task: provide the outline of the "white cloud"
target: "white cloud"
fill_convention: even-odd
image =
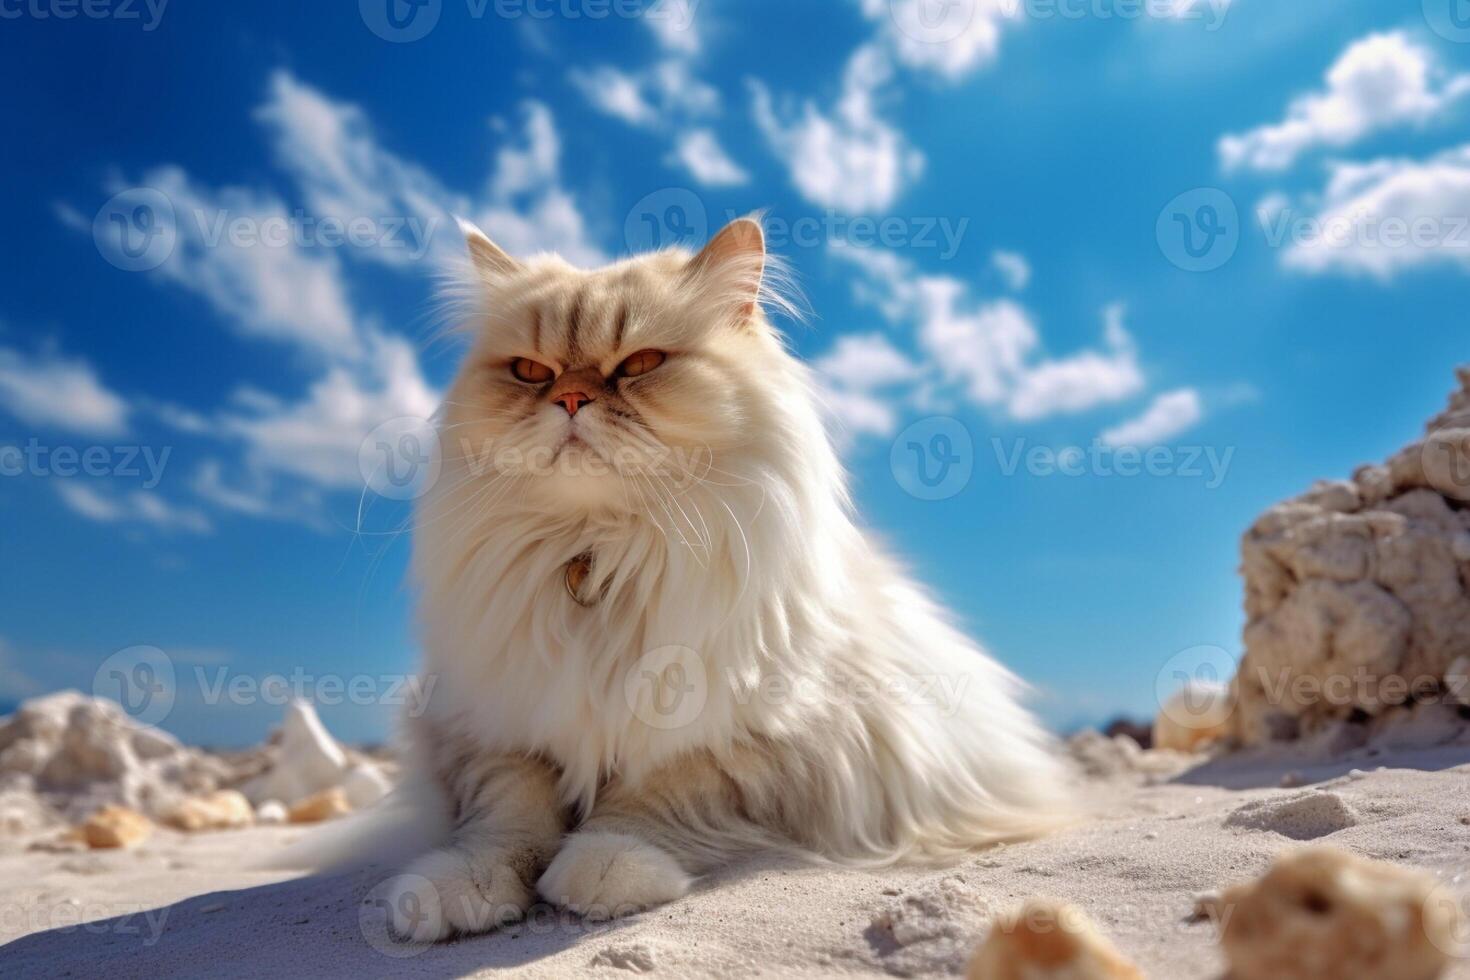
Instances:
[[[77,514],[95,522],[111,524],[145,524],[167,531],[175,530],[198,534],[208,534],[214,529],[208,518],[198,510],[176,506],[152,491],[136,490],[117,496],[109,496],[90,485],[73,480],[61,480],[56,483],[58,493],[65,504]]]
[[[470,217],[513,254],[557,252],[574,264],[597,265],[607,257],[594,243],[574,198],[561,184],[559,167],[561,147],[553,116],[545,105],[530,99],[522,104],[523,127],[519,132],[503,121],[496,124],[504,139],[483,194],[474,197],[451,191],[421,166],[408,162],[380,145],[365,114],[355,105],[334,101],[282,69],[272,75],[269,98],[256,114],[272,134],[280,163],[298,183],[311,211],[318,216],[415,221],[419,237],[432,238],[436,247],[457,252],[462,246],[448,216],[455,213]],[[375,247],[357,253],[385,263],[404,263],[415,259],[413,248]]]
[[[924,376],[942,379],[978,407],[995,409],[1018,421],[1033,421],[1060,414],[1076,414],[1133,397],[1147,387],[1134,342],[1125,327],[1121,305],[1104,310],[1104,342],[1100,349],[1085,349],[1063,357],[1044,356],[1041,333],[1028,310],[1012,299],[975,299],[966,283],[951,277],[918,274],[910,262],[894,254],[870,249],[834,248],[833,254],[858,266],[868,277],[856,290],[858,298],[877,306],[891,321],[912,326],[917,346],[924,359],[918,370]]]
[[[749,181],[749,174],[727,155],[714,133],[707,129],[695,129],[684,134],[677,141],[672,158],[688,170],[693,177],[703,185],[716,187],[743,185]]]
[[[1030,281],[1032,273],[1030,264],[1024,256],[1018,253],[1004,250],[995,250],[991,256],[991,264],[1003,277],[1009,289],[1016,292],[1024,291]]]
[[[923,170],[924,158],[898,129],[879,117],[876,103],[880,88],[891,80],[893,71],[888,53],[871,43],[856,50],[845,69],[841,94],[836,106],[828,113],[809,100],[798,111],[787,105],[778,109],[768,89],[761,82],[752,81],[753,117],[774,152],[785,163],[797,190],[810,202],[851,212],[887,209]]]
[[[1111,446],[1133,446],[1143,448],[1165,442],[1197,424],[1204,417],[1200,396],[1194,388],[1183,388],[1158,395],[1144,412],[1137,417],[1105,431],[1102,435],[1102,441]]]
[[[1364,163],[1339,163],[1332,165],[1332,174],[1322,196],[1320,211],[1305,222],[1309,234],[1298,234],[1282,258],[1287,267],[1310,273],[1344,272],[1388,279],[1409,268],[1433,265],[1455,265],[1470,272],[1470,143],[1426,160],[1388,159]]]
[[[568,78],[595,109],[631,125],[651,129],[658,129],[717,114],[720,108],[719,91],[694,76],[688,63],[678,59],[667,59],[642,72],[630,73],[608,66],[570,69]]]
[[[568,78],[595,109],[635,126],[655,126],[659,119],[658,112],[645,96],[643,84],[637,77],[609,66],[600,66],[589,69],[571,69]]]
[[[129,410],[125,401],[103,385],[90,365],[80,360],[67,359],[54,353],[28,354],[0,347],[0,406],[27,424],[102,436],[117,435],[126,431]]]
[[[818,372],[845,388],[859,390],[871,390],[911,381],[918,378],[920,368],[880,333],[848,334],[839,338],[830,352],[815,360],[814,367]]]
[[[880,24],[880,34],[899,62],[909,68],[931,72],[953,82],[992,62],[999,51],[1001,28],[1007,20],[1017,18],[1024,6],[1017,0],[966,0],[959,2],[936,3],[932,0],[860,0],[863,15]]]
[[[277,233],[293,236],[293,218],[285,204],[270,195],[240,188],[205,189],[195,184],[182,169],[170,166],[157,168],[145,174],[142,183],[163,193],[172,204],[176,241],[173,251],[154,273],[205,299],[244,335],[282,341],[320,352],[339,352],[354,343],[353,315],[342,279],[340,260],[329,247],[298,247],[291,238],[276,238]]]
[[[1326,74],[1324,90],[1294,99],[1283,121],[1223,137],[1218,145],[1222,164],[1227,170],[1245,168],[1270,171],[1287,169],[1303,154],[1316,147],[1346,147],[1375,132],[1396,126],[1426,124],[1470,90],[1470,75],[1447,76],[1437,63],[1433,52],[1414,43],[1403,31],[1370,35],[1350,45]]]
[[[223,430],[245,441],[247,461],[255,473],[292,476],[330,490],[360,489],[364,485],[357,456],[364,438],[378,425],[400,417],[429,419],[438,407],[439,395],[424,381],[412,346],[402,338],[369,334],[370,353],[360,364],[332,366],[299,401],[286,403],[248,390],[237,394],[237,407],[226,412],[218,423]]]
[[[659,44],[667,51],[688,55],[696,54],[701,48],[701,39],[696,22],[696,14],[700,0],[661,0],[649,7],[643,17],[643,21],[653,33]]]

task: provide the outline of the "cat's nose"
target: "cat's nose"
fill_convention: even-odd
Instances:
[[[570,391],[556,394],[552,400],[562,406],[567,412],[569,416],[574,416],[579,409],[594,400],[588,395],[579,391]]]

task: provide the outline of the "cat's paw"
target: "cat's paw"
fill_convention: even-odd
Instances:
[[[485,933],[521,919],[534,897],[516,872],[504,862],[474,856],[449,848],[429,852],[412,863],[404,872],[391,880],[385,898],[389,929],[398,938],[418,942],[436,942],[457,934]]]
[[[571,835],[538,882],[537,891],[548,901],[562,905],[590,919],[605,919],[625,915],[674,900],[687,893],[692,880],[667,853],[631,835],[601,832],[584,832]]]

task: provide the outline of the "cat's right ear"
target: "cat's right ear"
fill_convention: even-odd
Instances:
[[[465,237],[468,250],[474,268],[486,279],[492,281],[503,279],[516,273],[522,268],[520,264],[492,241],[483,231],[470,221],[456,216],[455,220],[461,232]]]

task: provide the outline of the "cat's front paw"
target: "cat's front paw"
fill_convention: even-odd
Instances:
[[[392,879],[385,896],[389,928],[397,938],[418,942],[436,942],[457,934],[485,933],[522,919],[533,897],[528,887],[508,864],[492,856],[482,857],[447,848],[428,853],[411,864],[405,872]]]
[[[687,893],[692,880],[667,853],[631,835],[601,832],[582,832],[571,835],[538,882],[537,891],[548,901],[563,905],[587,918],[599,920],[625,915],[674,900]]]

